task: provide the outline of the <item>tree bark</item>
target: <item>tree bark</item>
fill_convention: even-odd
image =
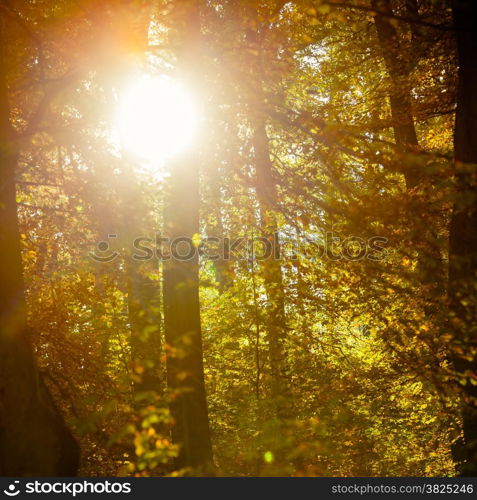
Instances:
[[[161,318],[159,313],[160,305],[158,297],[160,291],[157,283],[143,274],[153,267],[146,265],[142,266],[137,262],[131,261],[127,263],[128,297],[128,309],[131,332],[131,355],[135,372],[134,389],[135,394],[144,397],[148,392],[154,400],[154,395],[162,395],[164,387],[161,372]],[[131,259],[131,254],[126,258]]]
[[[382,15],[377,14],[374,20],[386,67],[391,82],[390,97],[390,104],[395,142],[400,151],[404,153],[411,151],[418,152],[419,144],[412,109],[411,89],[409,81],[411,63],[416,58],[412,55],[406,55],[398,33],[390,18]],[[430,223],[423,215],[427,214],[427,206],[420,210],[422,215],[416,214],[415,219],[417,223],[414,233],[413,242],[418,252],[418,259],[417,273],[420,282],[428,287],[426,291],[427,299],[426,314],[431,317],[436,309],[435,304],[437,299],[445,292],[445,277],[442,271],[442,260],[437,236]],[[407,188],[412,197],[413,190],[421,183],[426,181],[424,174],[409,160],[400,167],[405,179]],[[415,46],[417,37],[422,38],[422,34],[417,25],[418,17],[418,8],[415,0],[406,0],[405,6],[410,19],[414,19],[417,23],[411,24],[411,33]],[[393,15],[390,0],[371,0],[371,6],[378,11]]]
[[[270,159],[269,140],[267,135],[265,121],[259,117],[253,125],[253,146],[255,157],[255,186],[260,210],[262,235],[270,244],[267,258],[262,261],[263,275],[267,297],[268,308],[267,315],[267,326],[271,373],[271,387],[272,397],[275,401],[278,417],[284,419],[290,416],[291,391],[285,353],[285,345],[287,333],[285,307],[285,299],[282,268],[281,269],[280,243],[278,235],[278,227],[275,214],[277,199],[275,183],[273,177],[273,167]]]
[[[173,441],[181,446],[177,464],[179,468],[189,467],[195,469],[192,474],[213,475],[212,452],[204,376],[202,339],[199,298],[199,269],[198,252],[195,251],[189,260],[173,257],[164,262],[163,277],[164,320],[167,355],[167,376],[168,386],[172,391],[171,413],[175,421],[172,431]],[[194,250],[190,244],[194,235],[199,235],[199,165],[200,151],[188,151],[171,163],[167,197],[164,212],[165,235],[173,241],[178,238],[186,238],[185,249]],[[197,77],[194,70],[198,64],[200,45],[199,4],[198,0],[189,0],[175,3],[172,15],[178,47],[178,61],[185,79],[190,80]],[[176,250],[183,251],[183,247],[178,246]]]
[[[5,21],[0,17],[0,190],[0,378],[0,476],[71,476],[76,474],[79,460],[79,447],[64,422],[37,370],[28,327],[16,202],[15,175],[18,153],[11,123],[5,74],[7,69],[4,52]]]
[[[396,145],[400,146],[403,150],[416,148],[419,144],[414,124],[411,95],[409,83],[409,63],[404,60],[398,33],[390,18],[382,15],[375,15],[375,24],[385,63],[391,83],[391,90],[389,95],[393,127]],[[407,189],[413,189],[418,183],[420,174],[413,166],[403,165],[402,170],[406,180]],[[393,14],[389,0],[371,0],[371,7],[379,12]]]
[[[150,398],[154,400],[156,395],[163,395],[164,381],[162,375],[161,357],[162,345],[161,339],[162,329],[160,290],[158,282],[150,278],[150,274],[158,271],[159,266],[155,255],[148,255],[142,250],[137,250],[134,245],[136,238],[145,236],[148,232],[147,221],[147,208],[140,194],[140,188],[134,174],[132,166],[132,160],[125,154],[124,170],[121,181],[121,236],[123,240],[125,249],[125,268],[127,284],[128,306],[128,312],[131,335],[130,341],[134,378],[133,382],[134,392],[136,396],[140,395],[142,402],[136,401],[140,405],[147,403]],[[146,397],[148,392],[151,397]]]
[[[477,476],[477,387],[470,382],[477,376],[477,301],[476,297],[477,281],[477,96],[477,7],[473,0],[455,0],[452,5],[456,34],[459,67],[456,118],[454,138],[455,162],[456,200],[454,204],[450,227],[449,258],[449,284],[450,322],[454,338],[453,363],[459,379],[467,381],[463,387],[464,400],[463,419],[464,448],[460,473],[466,476]]]

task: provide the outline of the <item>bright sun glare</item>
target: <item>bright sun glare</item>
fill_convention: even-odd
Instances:
[[[142,76],[129,86],[120,96],[119,108],[116,120],[122,144],[125,149],[141,160],[147,162],[153,166],[158,167],[167,160],[181,153],[191,146],[197,134],[198,122],[198,114],[196,104],[187,89],[179,82],[168,77],[158,77]]]

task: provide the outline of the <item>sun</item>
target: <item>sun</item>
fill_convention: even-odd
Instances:
[[[196,137],[198,128],[198,117],[197,106],[190,91],[178,81],[166,76],[141,76],[134,81],[120,94],[116,122],[120,137],[122,147],[140,160],[158,168],[169,159],[177,156],[191,148]]]

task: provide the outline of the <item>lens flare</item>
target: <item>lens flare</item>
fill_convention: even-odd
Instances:
[[[165,76],[158,77],[142,76],[135,81],[121,94],[116,121],[122,145],[128,152],[143,161],[159,166],[169,159],[179,155],[192,146],[197,134],[198,124],[198,116],[197,107],[191,94],[180,82]]]

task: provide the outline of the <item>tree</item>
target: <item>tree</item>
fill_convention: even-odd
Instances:
[[[0,165],[1,169],[0,206],[1,213],[0,240],[0,277],[2,284],[0,291],[1,310],[0,319],[0,474],[7,476],[71,476],[76,474],[79,462],[79,448],[74,438],[66,426],[37,369],[31,342],[31,332],[27,322],[27,309],[22,272],[22,261],[17,216],[15,176],[18,154],[18,143],[11,124],[6,76],[9,70],[5,50],[8,25],[4,14],[1,18],[0,46],[2,50],[0,57]]]
[[[391,82],[390,102],[395,140],[397,145],[404,149],[415,149],[419,146],[413,118],[409,79],[409,70],[410,62],[402,50],[397,30],[392,21],[393,12],[389,0],[372,0],[371,5],[377,11],[374,17],[377,32],[387,69]],[[407,187],[411,189],[416,186],[422,173],[416,171],[415,166],[403,164],[402,168],[406,181]]]
[[[171,413],[175,421],[172,432],[174,442],[181,446],[177,464],[179,468],[194,468],[205,474],[211,474],[213,469],[211,439],[209,427],[204,375],[199,296],[199,270],[198,253],[192,246],[199,234],[199,167],[197,152],[190,151],[171,162],[170,175],[164,213],[165,233],[174,248],[180,253],[179,245],[182,240],[193,254],[185,259],[172,255],[164,262],[163,275],[164,320],[167,355],[167,375],[168,387],[172,391]],[[193,69],[197,67],[196,57],[200,57],[201,38],[200,29],[200,3],[195,0],[175,4],[172,15],[175,40],[179,47],[177,57],[183,73],[189,81],[193,77],[198,78]]]
[[[460,474],[474,476],[477,472],[477,385],[474,380],[477,370],[476,342],[477,308],[475,293],[477,282],[477,198],[476,190],[477,134],[475,125],[477,118],[477,101],[475,93],[477,82],[477,66],[475,58],[477,47],[477,10],[474,2],[467,0],[455,0],[452,5],[456,33],[459,67],[459,76],[455,130],[454,134],[456,191],[450,227],[449,258],[449,283],[450,319],[451,329],[454,337],[453,348],[453,362],[464,397],[463,421],[464,447],[463,465]]]

